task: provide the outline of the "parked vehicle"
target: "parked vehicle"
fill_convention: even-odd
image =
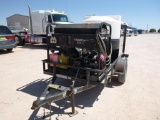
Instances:
[[[128,29],[128,27],[126,31],[126,36],[132,36],[133,34],[133,30],[132,29]]]
[[[28,5],[29,9],[30,23],[30,32],[27,32],[27,34],[25,34],[25,42],[28,43],[34,43],[32,44],[39,43],[47,43],[46,34],[46,28],[49,23],[54,23],[55,25],[50,28],[50,32],[54,32],[54,28],[56,24],[68,24],[72,22],[69,22],[68,17],[64,12],[60,12],[52,10],[43,10],[33,11],[31,12],[30,8]]]
[[[134,29],[133,32],[136,37],[138,34],[138,30],[136,29]]]
[[[143,34],[143,30],[142,29],[138,29],[138,34]]]
[[[127,27],[126,32],[126,36],[132,36],[133,34],[133,30],[132,29],[128,29]],[[124,34],[124,30],[122,28],[121,30],[121,36],[125,35]]]
[[[0,50],[5,49],[10,52],[14,49],[13,48],[17,47],[16,46],[15,35],[11,32],[7,26],[4,26],[0,25]]]
[[[13,33],[15,34],[15,39],[17,43],[18,46],[21,46],[25,45],[25,36],[27,33],[28,29],[27,29],[23,27],[9,26],[8,27],[12,32]]]

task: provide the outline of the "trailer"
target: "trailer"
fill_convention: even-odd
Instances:
[[[125,54],[126,32],[124,32],[124,36],[122,54],[118,55],[113,51],[118,49],[113,48],[114,44],[118,44],[113,42],[111,37],[114,32],[112,28],[113,23],[109,24],[105,22],[101,22],[99,23],[90,23],[74,24],[56,25],[54,30],[54,34],[50,32],[50,28],[56,24],[48,24],[46,29],[47,31],[47,59],[42,60],[43,66],[43,70],[44,74],[51,75],[52,79],[40,97],[35,100],[32,105],[31,109],[35,110],[36,109],[44,106],[47,104],[51,105],[51,103],[69,97],[71,98],[71,105],[72,111],[70,115],[74,115],[78,113],[75,109],[75,94],[91,89],[97,86],[100,82],[104,82],[104,87],[112,80],[112,76],[117,75],[118,82],[125,83],[127,72],[127,59],[129,55]],[[63,86],[55,83],[58,78],[62,78],[65,80],[70,80],[73,82],[68,86]],[[76,87],[74,83],[84,83],[84,85]],[[117,23],[117,28],[119,28],[119,38],[120,36],[120,27]],[[116,58],[112,62],[112,57]],[[45,119],[45,110],[43,116]]]

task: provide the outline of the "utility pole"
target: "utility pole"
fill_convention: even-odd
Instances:
[[[148,32],[148,23],[147,25],[147,34]]]

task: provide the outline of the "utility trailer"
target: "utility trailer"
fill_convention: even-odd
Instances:
[[[122,54],[118,56],[116,54],[112,56],[114,50],[112,46],[112,40],[111,36],[113,31],[111,25],[104,22],[99,23],[90,23],[76,24],[56,25],[54,31],[54,35],[49,32],[52,25],[54,26],[54,24],[49,24],[46,29],[47,31],[47,59],[42,60],[43,64],[43,70],[44,74],[51,75],[53,76],[50,82],[47,87],[39,98],[33,102],[31,109],[35,110],[36,109],[45,105],[46,104],[50,104],[59,100],[69,97],[71,98],[71,106],[72,110],[71,115],[77,114],[77,111],[75,109],[75,94],[82,92],[95,87],[101,82],[104,81],[104,88],[112,79],[112,75],[117,75],[119,83],[124,83],[126,78],[127,70],[127,62],[128,54],[125,54],[125,50],[126,32],[124,32],[124,36]],[[73,82],[68,87],[56,84],[55,85],[55,81],[59,79],[57,78],[62,78],[66,80],[70,80]],[[60,53],[54,53],[54,55],[58,55],[58,63],[56,60],[52,60],[50,56],[50,51],[54,52],[57,51]],[[81,86],[75,87],[75,83],[80,82],[86,83]],[[115,61],[111,61],[112,57],[116,57]],[[45,118],[45,112],[44,115]],[[125,28],[126,30],[126,25]]]

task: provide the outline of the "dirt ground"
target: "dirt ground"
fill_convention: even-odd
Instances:
[[[105,88],[101,87],[97,87],[76,95],[76,109],[79,113],[75,116],[71,117],[67,114],[71,111],[69,99],[65,99],[52,104],[51,108],[52,112],[51,114],[53,120],[75,120],[79,119],[88,120],[155,120],[160,119],[160,54],[160,34],[146,34],[142,35],[127,37],[126,47],[126,51],[129,55],[128,62],[128,69],[127,80],[125,84],[121,85],[114,81],[109,84]],[[42,69],[42,64],[41,60],[46,58],[46,45],[27,45],[23,47],[18,47],[14,49],[14,52],[8,53],[4,51],[0,51],[0,120],[41,120],[43,115],[43,107],[35,111],[30,109],[34,100],[41,95],[51,77],[52,76],[44,75]],[[49,106],[46,106],[47,119],[49,119]]]

